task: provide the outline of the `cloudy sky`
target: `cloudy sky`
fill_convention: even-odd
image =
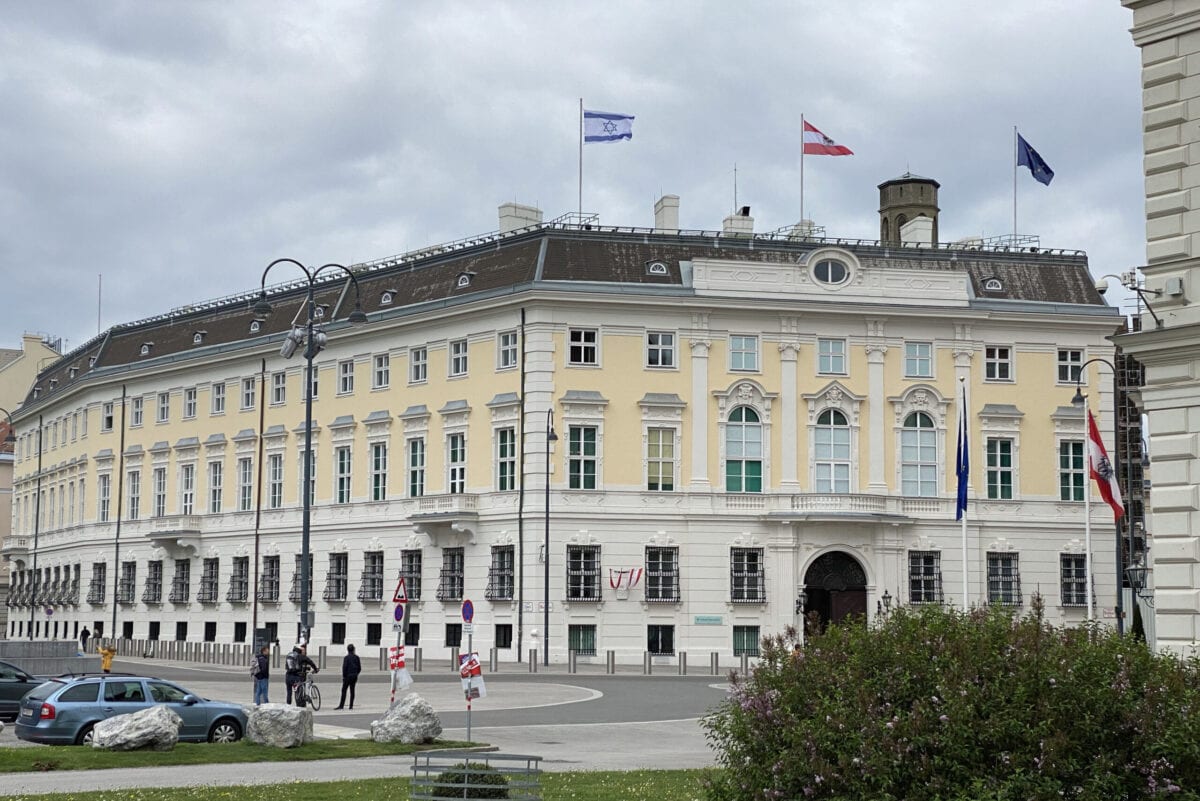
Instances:
[[[750,205],[758,232],[792,224],[800,218],[800,115],[855,152],[851,158],[805,158],[805,213],[835,237],[877,238],[878,183],[910,171],[941,182],[941,239],[1012,233],[1014,124],[1057,173],[1049,188],[1018,174],[1019,231],[1040,236],[1043,246],[1086,250],[1097,276],[1144,263],[1138,52],[1130,39],[1131,14],[1115,0],[865,0],[732,3],[703,0],[607,0],[601,3],[525,2],[127,2],[5,3],[0,34],[0,266],[3,277],[0,346],[14,347],[23,331],[48,332],[76,347],[105,327],[258,286],[262,268],[282,255],[308,263],[367,261],[496,229],[498,204],[512,200],[541,207],[548,219],[577,209],[578,106],[636,115],[633,141],[585,148],[583,208],[608,225],[651,226],[653,201],[663,193],[681,195],[681,226],[716,230],[734,205],[734,164],[738,205]],[[296,277],[277,269],[271,283]]]

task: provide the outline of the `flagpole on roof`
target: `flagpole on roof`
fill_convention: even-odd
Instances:
[[[582,217],[582,174],[583,172],[582,163],[584,135],[583,126],[583,101],[581,97],[579,100],[579,135],[578,146],[579,150],[578,167],[578,213]]]
[[[801,116],[801,148],[800,171],[800,223],[802,227],[805,218],[804,213],[804,161],[805,139],[804,115],[802,111]]]
[[[1013,141],[1014,145],[1013,168],[1013,228],[1014,246],[1016,241],[1017,227],[1017,191],[1018,147],[1018,139],[1017,126],[1013,125],[1013,132],[1014,136]]]

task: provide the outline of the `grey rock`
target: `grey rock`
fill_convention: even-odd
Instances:
[[[167,706],[158,705],[135,712],[115,716],[96,723],[93,732],[93,748],[114,751],[126,751],[146,748],[151,750],[162,751],[172,750],[178,741],[179,731],[183,723],[182,718]]]
[[[313,741],[313,715],[310,709],[284,704],[270,703],[256,706],[250,712],[247,725],[246,736],[251,742],[277,748],[292,748]]]
[[[376,742],[398,742],[408,744],[415,744],[433,742],[442,732],[442,726],[438,717],[429,702],[416,693],[408,693],[389,709],[382,719],[373,721],[370,726],[372,740]]]

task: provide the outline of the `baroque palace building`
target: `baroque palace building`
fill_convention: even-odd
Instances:
[[[408,641],[430,653],[465,645],[461,603],[474,600],[474,644],[512,662],[539,643],[549,596],[549,658],[618,659],[755,655],[761,637],[800,623],[877,615],[888,602],[963,604],[964,569],[968,603],[1027,606],[1037,592],[1054,622],[1083,622],[1090,579],[1098,619],[1110,618],[1116,591],[1113,516],[1098,498],[1092,507],[1093,577],[1085,575],[1085,422],[1071,402],[1080,365],[1095,356],[1113,359],[1112,336],[1123,320],[1097,293],[1082,252],[936,244],[937,182],[907,175],[881,185],[882,241],[828,240],[809,224],[757,235],[747,207],[729,216],[721,232],[678,229],[678,197],[665,196],[655,208],[655,228],[612,228],[578,215],[544,223],[538,210],[506,203],[499,232],[352,268],[369,324],[348,326],[356,286],[342,274],[318,280],[314,298],[327,335],[311,388],[304,386],[304,358],[283,359],[279,348],[303,312],[308,283],[270,287],[271,315],[255,315],[256,291],[114,327],[41,371],[16,421],[14,536],[3,546],[12,567],[9,637],[75,638],[80,628],[129,639],[249,642],[256,630],[291,639],[299,622],[305,393],[313,393],[311,575],[314,644],[392,643],[393,589],[402,575],[410,601]],[[965,566],[955,470],[960,380],[966,390],[971,468]],[[1081,379],[1111,451],[1113,382],[1092,367]]]

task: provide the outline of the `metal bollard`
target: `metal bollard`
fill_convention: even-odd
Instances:
[[[529,651],[528,672],[533,673],[538,672],[538,652],[536,648],[531,648]]]
[[[577,651],[573,649],[568,649],[568,673],[573,674],[577,672]]]
[[[271,656],[272,666],[277,669],[281,666],[281,650],[279,644],[275,643],[272,648]]]
[[[683,676],[687,675],[687,652],[680,652],[679,655],[678,674]]]
[[[499,663],[498,652],[498,647],[492,647],[489,652],[489,672],[493,673],[497,672]]]
[[[387,666],[387,649],[380,646],[379,651],[379,665],[378,669],[381,671],[385,670]]]
[[[459,647],[452,647],[450,650],[450,670],[453,672],[458,672],[459,668],[459,663],[460,651]]]
[[[643,656],[643,671],[644,675],[652,675],[652,658],[649,651],[644,651]]]
[[[321,645],[323,646],[319,646],[319,659],[318,664],[320,669],[323,670],[327,668],[327,646]]]
[[[719,675],[719,652],[714,651],[710,653],[710,674],[714,676]]]
[[[749,673],[749,655],[744,652],[741,656],[741,674],[744,676]]]
[[[419,646],[413,649],[414,663],[414,670],[419,673],[422,669],[423,663],[423,655],[422,650]]]
[[[606,654],[606,673],[611,674],[615,674],[616,670],[615,654],[615,650],[608,650]]]

